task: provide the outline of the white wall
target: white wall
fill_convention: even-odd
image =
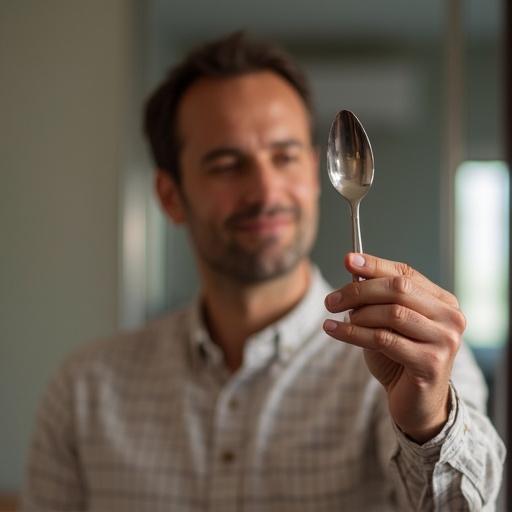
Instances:
[[[47,379],[59,360],[75,346],[92,338],[112,332],[117,326],[119,215],[119,182],[123,162],[122,143],[133,46],[133,4],[126,0],[72,2],[65,0],[1,0],[0,5],[0,338],[0,491],[16,491],[21,483],[22,466],[37,401]]]

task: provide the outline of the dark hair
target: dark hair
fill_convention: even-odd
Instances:
[[[144,130],[149,142],[153,158],[157,167],[170,173],[179,184],[180,180],[179,158],[181,147],[177,123],[177,114],[179,102],[188,88],[201,77],[230,77],[247,73],[268,70],[273,71],[288,82],[299,93],[312,119],[313,111],[310,89],[305,76],[286,53],[275,45],[247,38],[245,32],[236,32],[220,39],[202,45],[191,51],[181,63],[171,69],[163,82],[148,99],[145,109]]]

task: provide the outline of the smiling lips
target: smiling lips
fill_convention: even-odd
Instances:
[[[260,205],[235,214],[229,218],[226,224],[230,228],[239,232],[251,234],[272,234],[277,233],[282,230],[297,222],[300,217],[300,208],[294,206],[286,207],[279,205],[265,208]]]
[[[287,213],[283,213],[267,215],[260,215],[242,220],[242,219],[232,224],[232,226],[235,230],[253,234],[266,234],[275,233],[289,226],[295,222],[295,216],[289,212]]]

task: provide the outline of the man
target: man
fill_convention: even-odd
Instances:
[[[312,117],[309,93],[303,77],[287,57],[273,47],[249,41],[239,33],[197,49],[176,67],[148,101],[145,126],[156,164],[156,191],[164,212],[174,223],[186,226],[195,253],[202,289],[194,306],[154,322],[139,330],[88,346],[70,358],[50,384],[40,412],[28,470],[25,510],[158,511],[289,511],[494,510],[505,449],[483,412],[485,393],[482,379],[461,339],[465,321],[455,298],[409,267],[369,255],[349,254],[344,261],[348,271],[365,279],[332,291],[307,257],[315,237],[318,209],[318,156],[312,144]]]

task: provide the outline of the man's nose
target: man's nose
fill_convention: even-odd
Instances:
[[[247,197],[250,198],[251,202],[270,202],[278,195],[282,182],[282,177],[272,163],[267,161],[255,161],[251,167],[247,187]]]

